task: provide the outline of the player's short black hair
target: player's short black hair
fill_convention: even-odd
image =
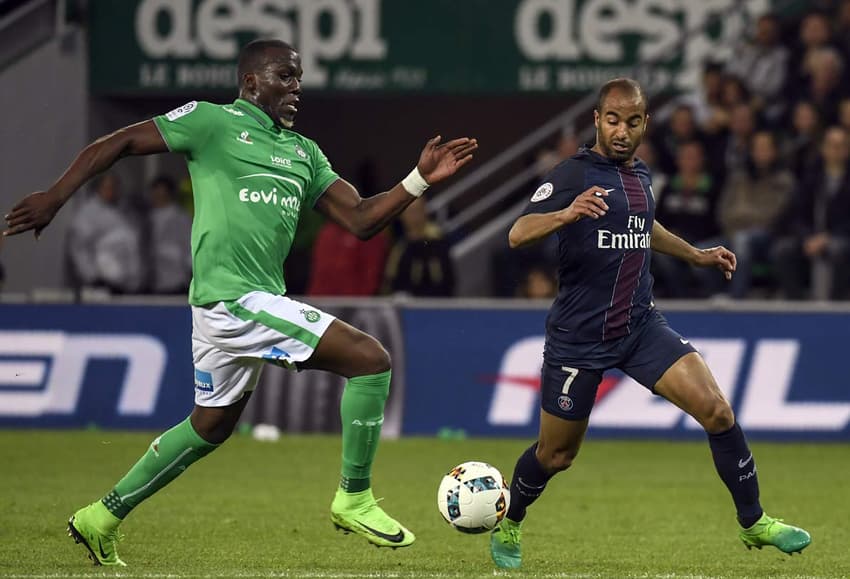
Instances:
[[[603,107],[604,102],[610,92],[614,90],[621,90],[639,95],[644,105],[644,113],[648,106],[648,100],[645,93],[639,83],[633,79],[624,77],[620,77],[608,81],[600,88],[596,105],[596,110],[601,112]]]
[[[241,90],[243,79],[245,74],[258,71],[265,64],[267,53],[271,50],[283,50],[296,51],[294,47],[285,41],[277,39],[257,39],[246,44],[241,50],[239,55],[237,69],[239,87]]]

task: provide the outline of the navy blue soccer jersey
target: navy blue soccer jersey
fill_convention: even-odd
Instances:
[[[650,240],[655,208],[649,171],[645,164],[637,159],[632,167],[622,166],[584,147],[575,155],[559,165],[548,174],[527,205],[524,214],[555,212],[568,207],[578,195],[593,186],[601,187],[610,193],[604,199],[610,209],[599,219],[584,218],[557,231],[559,251],[559,292],[547,319],[548,341],[572,343],[608,341],[626,336],[653,307],[652,294],[653,281],[649,272],[650,260]]]

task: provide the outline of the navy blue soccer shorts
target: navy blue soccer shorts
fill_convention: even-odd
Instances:
[[[666,320],[659,312],[652,310],[639,324],[632,333],[621,338],[604,342],[565,344],[553,345],[548,335],[542,370],[541,399],[542,408],[549,413],[568,420],[583,420],[589,417],[605,370],[616,368],[621,370],[654,393],[654,386],[666,371],[683,356],[696,350],[691,344],[669,326]]]

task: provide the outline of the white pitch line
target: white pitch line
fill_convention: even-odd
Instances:
[[[490,573],[458,573],[454,574],[442,573],[396,572],[358,573],[303,571],[286,571],[262,573],[218,573],[212,574],[204,573],[203,577],[226,578],[247,578],[251,577],[282,578],[297,577],[319,579],[353,579],[357,578],[382,579],[431,578],[435,579],[485,577],[513,577],[512,573],[495,570]],[[90,579],[94,577],[161,579],[177,579],[185,577],[197,577],[202,575],[190,572],[184,574],[162,573],[133,573],[121,572],[115,573],[101,572],[103,573],[69,574],[64,573],[48,574],[22,574],[0,575],[12,579]],[[722,575],[671,574],[640,574],[624,575],[621,579],[727,579]],[[557,579],[601,579],[610,577],[610,574],[588,573],[544,573],[532,575],[535,577]],[[788,579],[831,579],[828,577],[809,575],[783,575]],[[763,579],[763,576],[746,576],[737,576],[737,579]]]

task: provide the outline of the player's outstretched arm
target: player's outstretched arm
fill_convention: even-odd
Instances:
[[[596,219],[606,214],[608,207],[603,198],[609,195],[604,188],[593,186],[577,196],[569,206],[561,210],[545,213],[532,213],[521,216],[514,224],[509,233],[509,244],[512,249],[535,243],[562,227],[576,222],[585,217]]]
[[[14,235],[33,230],[37,238],[71,196],[88,180],[112,166],[120,158],[131,155],[141,155],[166,152],[168,148],[153,121],[149,120],[123,128],[100,138],[83,149],[64,173],[48,190],[35,192],[20,201],[4,216],[7,228],[3,233],[4,236]]]
[[[699,249],[693,246],[686,241],[672,233],[655,220],[651,235],[651,249],[663,253],[676,257],[700,267],[717,267],[724,275],[725,279],[730,280],[736,268],[736,258],[733,252],[721,246],[704,249]]]
[[[385,228],[390,221],[403,210],[429,186],[437,183],[453,175],[472,160],[472,153],[478,148],[477,139],[461,138],[440,144],[441,137],[437,136],[426,143],[416,168],[406,179],[387,191],[365,199],[361,197],[355,187],[342,178],[332,183],[316,203],[316,209],[361,239],[368,239]]]

